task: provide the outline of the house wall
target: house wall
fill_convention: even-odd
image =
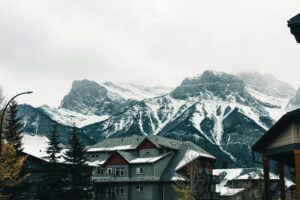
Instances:
[[[178,198],[178,194],[175,190],[172,184],[173,183],[164,183],[162,184],[163,194],[163,200],[174,200]]]
[[[129,165],[108,165],[99,167],[93,169],[92,176],[95,177],[106,177],[108,176],[115,177],[116,168],[124,168],[124,176],[122,177],[129,177],[131,175],[130,172],[129,167],[130,169]],[[112,168],[112,170],[113,174],[111,175],[108,174],[107,171],[108,168]],[[98,169],[102,169],[100,168],[104,169],[104,174],[100,175],[102,174],[98,173]]]
[[[131,184],[131,192],[130,190],[131,196],[131,200],[161,200],[161,197],[159,192],[159,188],[158,184],[154,183],[134,183],[136,184]],[[144,186],[144,190],[142,192],[138,192],[136,189],[136,185],[142,185]]]
[[[158,156],[159,154],[159,149],[140,149],[139,152],[139,156],[142,157],[151,157]]]
[[[159,177],[162,175],[166,168],[173,156],[171,155],[172,156],[168,156],[160,160],[153,164],[153,166],[154,176]]]
[[[130,170],[131,176],[134,177],[153,177],[154,173],[153,172],[153,168],[152,164],[138,164],[134,165],[131,165]],[[144,168],[144,174],[136,174],[136,170],[139,166],[140,167]]]

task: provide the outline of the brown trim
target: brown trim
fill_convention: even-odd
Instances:
[[[279,182],[280,188],[280,198],[281,200],[285,200],[285,184],[284,177],[285,179],[284,174],[284,165],[282,163],[278,163],[279,178],[280,178]]]
[[[268,158],[264,156],[262,158],[263,164],[264,180],[264,199],[267,200],[271,199],[270,196],[271,198],[270,192],[270,188],[269,171],[269,158]]]
[[[300,149],[300,144],[296,143],[298,144],[292,144],[283,146],[270,149],[267,149],[263,151],[258,152],[261,153],[266,156],[270,156],[282,153],[291,152],[292,152],[297,149]]]
[[[118,152],[113,153],[105,162],[104,165],[116,165],[129,164],[129,162]]]
[[[300,150],[295,150],[294,152],[295,164],[296,184],[296,189],[297,199],[300,199]]]

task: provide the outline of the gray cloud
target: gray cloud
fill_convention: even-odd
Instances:
[[[271,73],[295,86],[300,85],[299,72],[298,67],[300,66],[299,53],[300,46],[296,44],[286,25],[288,19],[299,12],[300,2],[296,0],[255,0],[251,1],[237,0],[196,0],[192,1],[156,0],[149,1],[133,0],[91,0],[87,1],[71,0],[56,0],[50,1],[28,0],[1,0],[0,8],[0,81],[9,95],[28,88],[37,92],[31,97],[24,97],[22,101],[29,102],[35,105],[45,104],[58,105],[60,100],[69,89],[73,80],[86,78],[101,82],[108,80],[132,82],[143,84],[176,86],[184,77],[198,74],[207,69],[231,72],[254,70]]]

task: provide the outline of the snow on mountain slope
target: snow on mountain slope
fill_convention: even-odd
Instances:
[[[51,122],[48,117],[62,124],[72,126],[74,121],[79,128],[81,136],[89,142],[97,142],[109,137],[124,137],[134,135],[151,135],[155,134],[185,141],[191,141],[218,157],[217,166],[226,161],[229,165],[242,167],[254,165],[251,155],[251,147],[282,114],[285,110],[293,89],[288,85],[270,78],[266,80],[259,76],[253,80],[259,80],[260,85],[256,86],[251,78],[246,75],[246,82],[239,77],[231,74],[206,71],[201,75],[184,79],[180,85],[171,91],[167,89],[157,90],[150,87],[139,86],[132,84],[117,84],[110,82],[99,84],[89,80],[74,81],[72,89],[62,102],[62,107],[58,109],[51,108],[46,106],[39,108],[38,112],[32,112],[32,109],[23,109],[27,132],[44,133],[49,129]],[[69,132],[70,127],[61,127],[61,132],[65,133]],[[263,84],[268,84],[269,93],[264,92]],[[272,88],[272,83],[276,83],[277,88]],[[67,136],[64,136],[62,141],[66,141]],[[94,115],[86,115],[87,112]],[[40,111],[45,114],[41,116]],[[280,95],[281,91],[285,95]]]
[[[289,104],[290,98],[285,96],[286,97],[277,97],[273,96],[260,92],[249,87],[247,87],[248,92],[262,103],[272,119],[277,120],[283,115],[286,113],[288,104]]]
[[[119,95],[125,99],[130,99],[139,100],[161,96],[169,93],[172,89],[173,88],[162,86],[154,86],[152,87],[148,86],[138,85],[130,83],[124,83],[108,82],[104,82],[102,85],[109,91],[115,93]]]
[[[101,116],[95,115],[86,115],[82,114],[72,111],[62,108],[55,108],[45,105],[44,105],[40,107],[47,115],[57,122],[64,125],[70,126],[74,126],[74,125],[79,128],[98,122],[100,122],[107,119],[110,116],[106,115]]]

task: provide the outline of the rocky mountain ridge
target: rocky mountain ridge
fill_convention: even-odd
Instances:
[[[254,166],[251,156],[251,146],[278,118],[282,114],[288,109],[288,105],[298,106],[293,101],[297,93],[291,86],[272,77],[255,74],[243,74],[235,75],[219,72],[205,71],[199,76],[184,79],[180,85],[174,89],[166,88],[144,88],[133,84],[126,89],[125,85],[118,86],[114,83],[108,82],[101,84],[89,80],[74,81],[71,90],[62,100],[61,107],[57,109],[44,107],[27,109],[20,105],[20,116],[24,119],[25,131],[45,135],[49,132],[50,123],[60,123],[62,127],[63,138],[66,142],[66,132],[70,130],[70,121],[84,122],[82,126],[78,126],[80,133],[88,144],[97,142],[107,138],[134,135],[150,135],[154,134],[182,140],[189,140],[199,145],[207,151],[219,158],[217,164],[221,165],[222,161],[236,167]],[[148,97],[145,98],[129,98],[132,91]],[[267,81],[268,85],[268,92],[262,90]],[[132,90],[133,86],[139,89]],[[255,82],[262,84],[257,86]]]

